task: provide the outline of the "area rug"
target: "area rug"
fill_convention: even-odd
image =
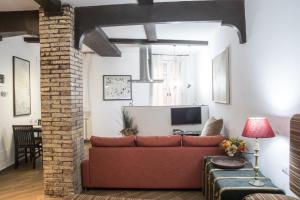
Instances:
[[[77,195],[74,195],[64,198],[64,200],[145,200],[147,199],[143,199],[127,198],[122,198],[106,196],[98,196],[92,195],[81,194]]]
[[[115,190],[111,190],[99,189],[97,190],[91,190],[84,192],[84,194],[89,195],[101,196],[106,197],[110,197],[128,199],[159,200],[203,200],[205,199],[202,194],[201,190],[132,190],[121,190],[123,189]]]

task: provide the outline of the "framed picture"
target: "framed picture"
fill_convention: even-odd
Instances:
[[[132,100],[132,88],[131,75],[103,75],[103,99],[104,101],[121,100]]]
[[[229,69],[229,48],[227,48],[223,51],[213,59],[212,64],[212,95],[213,101],[217,103],[230,104],[230,90]]]
[[[19,116],[30,115],[31,113],[31,95],[30,74],[30,62],[24,59],[13,56],[13,90],[14,112],[14,116]]]
[[[0,74],[0,87],[3,87],[4,85],[4,78],[5,78],[3,74]]]

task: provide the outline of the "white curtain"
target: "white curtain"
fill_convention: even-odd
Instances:
[[[188,90],[189,85],[192,80],[188,80],[189,78],[188,73],[193,73],[190,69],[191,69],[190,64],[190,56],[180,56],[158,55],[153,55],[153,79],[162,79],[165,81],[162,83],[151,84],[152,90],[151,101],[153,106],[178,105],[188,104],[187,100],[188,96]]]

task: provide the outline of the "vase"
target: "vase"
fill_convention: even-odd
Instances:
[[[119,132],[121,132],[123,136],[133,136],[137,134],[137,130],[130,128],[124,128],[124,129]]]
[[[234,157],[235,154],[230,152],[227,152],[227,155],[230,157]]]

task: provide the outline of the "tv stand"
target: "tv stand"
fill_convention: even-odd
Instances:
[[[173,135],[190,136],[200,136],[202,131],[173,131]]]

